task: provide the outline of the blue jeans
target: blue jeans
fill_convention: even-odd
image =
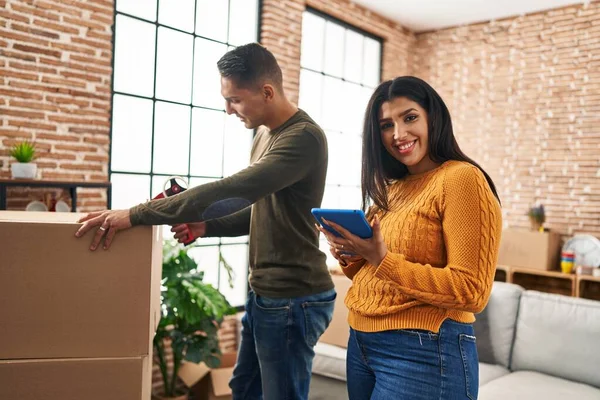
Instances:
[[[397,330],[369,333],[356,331],[351,328],[347,356],[347,385],[350,400],[401,400],[405,399],[416,400],[438,400],[478,399],[478,358],[474,333],[472,325],[445,320],[438,333],[419,330]]]
[[[332,289],[321,294],[294,298],[265,298],[250,291],[246,307],[246,313],[242,319],[242,335],[237,361],[230,384],[234,400],[256,400],[260,399],[271,400],[306,400],[308,396],[314,352],[313,348],[322,334],[328,326],[332,318],[336,294]]]

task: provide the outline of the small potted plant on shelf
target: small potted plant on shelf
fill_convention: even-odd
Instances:
[[[14,158],[17,162],[12,164],[11,167],[12,177],[15,179],[35,179],[37,172],[37,164],[32,162],[36,156],[36,152],[35,145],[27,140],[14,145],[10,151],[10,156]]]
[[[188,398],[189,391],[180,389],[181,385],[177,384],[179,368],[184,360],[196,363],[204,362],[208,366],[212,368],[219,366],[221,354],[217,334],[220,325],[225,315],[230,315],[236,312],[223,295],[210,284],[203,282],[203,271],[198,270],[198,265],[188,254],[190,247],[184,247],[174,242],[166,242],[163,251],[163,263],[161,297],[162,316],[153,341],[154,355],[161,372],[163,384],[163,392],[154,394],[154,398],[183,400]],[[221,257],[220,262],[224,264],[229,274],[231,269]],[[167,353],[172,353],[172,363],[167,358]]]
[[[532,230],[542,232],[544,231],[543,225],[546,219],[545,214],[544,206],[540,204],[539,206],[534,206],[529,209],[527,214],[529,218]]]

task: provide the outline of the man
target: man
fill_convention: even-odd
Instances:
[[[221,79],[221,92],[226,101],[226,112],[237,115],[248,129],[259,128],[252,147],[250,167],[219,181],[195,187],[175,196],[141,204],[130,209],[90,213],[79,222],[85,222],[76,235],[80,236],[98,226],[90,248],[94,251],[103,240],[105,249],[110,246],[117,232],[135,225],[188,224],[196,236],[236,236],[249,234],[250,284],[252,289],[248,297],[237,364],[230,384],[234,399],[307,399],[315,344],[331,320],[336,293],[325,264],[325,255],[318,249],[318,232],[315,228],[310,210],[321,205],[328,162],[326,137],[318,125],[303,111],[294,106],[284,95],[281,70],[272,53],[258,44],[248,44],[237,48],[224,55],[218,63]],[[204,221],[210,210],[227,208],[231,203],[240,208],[250,205],[225,217]],[[181,237],[183,227],[176,226],[172,229]]]

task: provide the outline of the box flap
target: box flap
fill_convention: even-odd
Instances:
[[[237,359],[237,354],[236,352],[233,352],[229,353],[223,353],[221,356],[221,362],[219,366],[219,368],[224,368],[231,367],[235,366]]]
[[[197,364],[192,362],[184,362],[180,367],[178,374],[179,377],[184,383],[188,388],[190,388],[200,381],[204,377],[211,371],[209,367],[204,363]]]
[[[229,382],[233,374],[234,367],[230,367],[226,368],[219,368],[211,370],[210,377],[212,385],[213,391],[216,397],[221,396],[230,395],[232,392],[229,386]]]

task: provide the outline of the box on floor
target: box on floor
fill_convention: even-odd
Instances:
[[[228,400],[232,399],[232,393],[229,384],[237,358],[237,353],[224,353],[221,358],[221,363],[218,368],[210,369],[203,363],[197,364],[189,362],[185,362],[181,367],[178,375],[182,380],[191,390],[190,400]]]

